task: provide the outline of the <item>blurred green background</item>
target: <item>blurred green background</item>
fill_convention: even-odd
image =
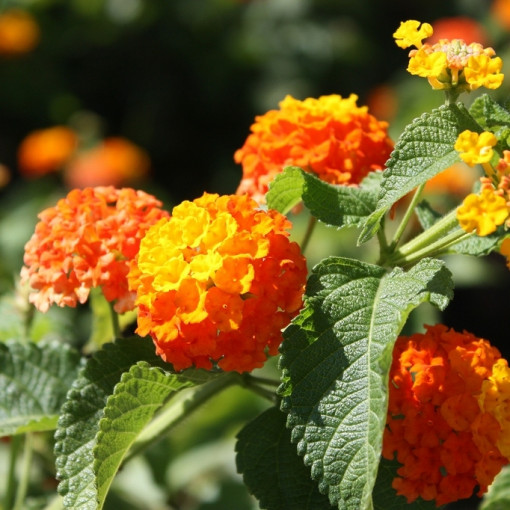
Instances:
[[[396,46],[391,35],[402,20],[415,19],[432,23],[445,18],[468,18],[503,59],[507,71],[510,64],[510,0],[430,0],[426,2],[355,0],[2,0],[0,15],[16,7],[31,15],[39,33],[32,48],[19,52],[0,51],[0,338],[16,337],[21,329],[15,291],[17,275],[22,264],[23,247],[33,231],[37,213],[67,192],[67,183],[59,172],[32,178],[19,168],[18,150],[25,137],[34,131],[60,125],[76,130],[84,147],[107,137],[122,137],[144,150],[150,159],[150,172],[134,184],[162,199],[167,207],[207,192],[234,193],[241,178],[241,168],[233,162],[234,151],[242,146],[255,116],[273,108],[288,94],[300,99],[328,94],[359,95],[359,104],[368,104],[375,115],[390,122],[390,132],[395,139],[409,120],[443,103],[442,93],[432,91],[426,81],[406,74],[407,53]],[[267,404],[243,390],[228,390],[176,431],[174,435],[129,465],[120,474],[108,504],[111,509],[249,510],[258,508],[235,475],[233,436]],[[496,255],[484,260],[449,258],[458,285],[455,299],[442,319],[450,326],[487,337],[509,355],[507,332],[503,325],[510,281],[503,258]],[[52,336],[82,347],[95,332],[88,306],[73,310],[52,310],[45,316],[37,315],[31,337],[35,340]],[[357,257],[356,234],[319,227],[309,248],[310,266],[331,253]],[[32,489],[34,509],[44,507],[55,488],[52,454],[43,438],[36,462],[37,472]],[[438,319],[436,312],[423,308],[408,327]],[[510,99],[509,81],[493,95],[503,103]],[[303,234],[307,215],[296,217],[296,240]],[[6,463],[7,447],[0,447],[0,480]],[[278,377],[274,359],[263,373]],[[373,260],[371,245],[360,255]],[[3,38],[0,18],[0,48]]]

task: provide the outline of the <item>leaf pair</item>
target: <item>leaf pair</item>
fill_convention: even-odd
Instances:
[[[55,437],[57,476],[60,480],[59,491],[64,498],[64,507],[76,510],[94,510],[102,508],[111,483],[129,449],[158,411],[177,392],[204,382],[213,376],[196,370],[185,374],[168,373],[161,368],[168,365],[155,355],[152,343],[137,337],[116,340],[114,344],[107,344],[90,359],[79,374],[71,389],[63,406]],[[184,412],[186,405],[178,409]]]

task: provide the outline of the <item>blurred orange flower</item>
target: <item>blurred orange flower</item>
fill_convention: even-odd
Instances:
[[[128,278],[130,288],[137,292],[138,318],[137,334],[151,336],[156,346],[157,353],[178,371],[192,366],[209,369],[214,361],[225,371],[250,371],[263,365],[269,355],[275,355],[282,340],[281,331],[298,312],[301,307],[307,272],[306,263],[298,245],[288,239],[289,221],[274,210],[265,211],[258,209],[255,201],[246,196],[206,194],[192,202],[185,201],[173,209],[171,218],[162,220],[149,229],[141,243],[137,258],[133,262]]]
[[[60,306],[75,306],[86,301],[92,287],[100,287],[107,300],[114,303],[115,310],[120,313],[133,309],[135,294],[128,289],[127,276],[130,261],[138,251],[140,241],[149,227],[168,214],[160,209],[161,203],[151,195],[128,188],[100,187],[72,190],[54,206],[41,212],[33,236],[25,245],[24,266],[21,271],[21,282],[30,285],[33,290],[28,298],[40,311],[45,312],[53,302]]]
[[[466,44],[475,43],[479,43],[484,46],[488,44],[488,36],[482,24],[471,18],[464,16],[458,16],[454,17],[447,17],[438,19],[432,23],[433,31],[433,35],[427,39],[427,43],[432,45],[443,39],[451,40],[456,39],[462,39]]]
[[[30,51],[38,44],[40,36],[40,31],[37,23],[33,16],[26,11],[19,9],[9,9],[0,14],[0,55],[11,56],[22,54]]]
[[[103,140],[98,146],[78,154],[70,162],[66,169],[64,178],[69,188],[80,188],[109,185],[117,187],[135,182],[145,176],[148,172],[150,164],[149,156],[140,147],[121,137],[111,137]]]
[[[0,189],[6,186],[10,182],[11,178],[11,173],[10,169],[6,166],[0,163]]]
[[[54,127],[38,130],[31,133],[23,139],[18,149],[18,163],[20,172],[26,177],[38,177],[53,172],[59,171],[72,155],[76,148],[78,143],[77,136],[72,130],[64,126],[56,126]]]
[[[261,116],[257,116],[243,147],[234,153],[235,162],[242,164],[243,176],[237,194],[247,193],[260,203],[264,202],[269,183],[287,166],[294,165],[316,174],[322,179],[332,184],[349,185],[358,185],[370,171],[382,169],[392,149],[393,144],[387,133],[388,123],[378,120],[368,112],[367,107],[357,107],[357,95],[351,94],[347,99],[337,95],[322,96],[317,99],[311,98],[300,101],[288,96],[281,102],[279,110],[272,110]]]
[[[506,445],[505,436],[509,431],[510,416],[508,403],[510,398],[508,384],[503,382],[508,376],[508,368],[499,351],[487,341],[467,332],[460,333],[440,324],[426,327],[426,333],[399,337],[395,345],[390,376],[388,413],[383,442],[383,456],[388,459],[396,458],[401,465],[392,484],[397,493],[406,497],[409,503],[420,497],[425,500],[434,500],[438,506],[469,497],[478,487],[478,496],[482,495],[503,465],[508,463],[509,450],[498,449],[500,445]]]
[[[510,30],[510,0],[494,0],[491,4],[490,10],[492,18],[501,26],[505,29]]]
[[[474,168],[462,163],[455,163],[432,178],[427,181],[424,189],[424,193],[446,193],[462,197],[469,193],[472,189],[474,184],[479,177],[479,173]]]

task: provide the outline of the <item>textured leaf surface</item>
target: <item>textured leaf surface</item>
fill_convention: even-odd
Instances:
[[[298,167],[286,167],[284,171],[276,176],[269,186],[269,190],[266,197],[268,208],[276,210],[283,214],[287,214],[290,210],[301,202],[304,183],[303,170]]]
[[[376,207],[382,173],[377,171],[373,173],[363,181],[359,187],[335,186],[323,181],[313,174],[296,167],[288,167],[275,178],[266,197],[269,207],[277,210],[285,214],[302,201],[314,217],[329,225],[340,227],[352,225],[361,225]]]
[[[380,463],[376,481],[373,493],[373,498],[374,510],[436,510],[437,508],[434,502],[428,501],[424,501],[420,498],[412,503],[408,503],[405,497],[397,495],[395,490],[391,486],[392,482],[396,475],[396,471],[400,465],[397,461],[392,461],[382,458]]]
[[[488,493],[484,496],[482,504],[480,506],[480,510],[508,510],[510,507],[510,466],[505,466],[502,470],[496,477],[493,483],[489,488]]]
[[[97,506],[97,490],[95,482],[93,450],[96,435],[99,430],[99,424],[108,396],[112,394],[115,386],[120,380],[123,373],[140,360],[144,360],[155,366],[164,366],[164,362],[155,355],[152,342],[137,337],[119,339],[114,343],[104,345],[103,349],[95,353],[80,372],[68,395],[62,411],[55,437],[56,442],[55,447],[57,476],[60,480],[58,491],[64,498],[64,507],[82,510],[95,510]]]
[[[196,384],[184,375],[166,373],[155,367],[151,367],[145,362],[140,362],[131,367],[129,371],[123,374],[119,383],[115,386],[114,393],[108,398],[103,417],[100,422],[94,450],[94,469],[97,477],[98,509],[102,507],[111,483],[125,455],[138,435],[149,422],[164,403],[177,391]]]
[[[298,453],[304,456],[305,465],[311,466],[312,477],[318,481],[322,492],[327,492],[331,502],[344,510],[359,510],[370,508],[372,490],[376,477],[386,413],[386,389],[393,345],[410,311],[421,303],[428,301],[442,309],[446,306],[452,294],[451,274],[441,261],[434,259],[424,259],[406,273],[397,267],[389,274],[383,268],[354,260],[334,257],[325,260],[315,267],[309,279],[305,307],[292,324],[285,330],[281,361],[283,371],[282,396],[282,409],[289,413],[288,425],[292,430],[292,440],[298,443]]]
[[[505,127],[510,127],[510,112],[499,104],[486,94],[484,94],[476,99],[471,106],[469,110],[474,119],[485,129],[489,130],[490,129]]]
[[[376,207],[382,172],[373,173],[363,181],[359,187],[334,186],[323,181],[311,174],[304,172],[303,202],[315,218],[329,225],[340,227],[352,225],[361,225]]]
[[[398,141],[387,163],[387,168],[383,173],[380,193],[376,209],[367,220],[359,241],[364,242],[377,233],[381,219],[394,203],[418,186],[459,160],[458,154],[454,149],[454,145],[459,133],[467,129],[480,132],[481,128],[474,120],[464,106],[459,103],[458,105],[446,105],[422,115],[406,127]]]
[[[81,364],[81,359],[79,353],[68,346],[57,342],[35,344],[31,343],[22,343],[11,340],[0,344],[0,414],[0,436],[18,434],[30,431],[52,430],[56,428],[60,408],[65,400],[66,394],[75,379]]]
[[[270,408],[260,415],[246,426],[238,435],[236,447],[237,455],[236,459],[238,471],[242,473],[244,481],[252,494],[259,500],[260,508],[270,510],[325,510],[331,507],[327,497],[319,492],[317,483],[310,478],[310,469],[304,465],[296,450],[296,445],[292,444],[290,431],[286,427],[286,415],[276,408]]]

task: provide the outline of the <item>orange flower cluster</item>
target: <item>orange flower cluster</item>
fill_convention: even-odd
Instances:
[[[507,362],[501,359],[499,351],[487,341],[466,332],[460,333],[439,324],[427,327],[427,333],[398,338],[395,346],[390,374],[388,415],[383,444],[383,457],[390,459],[396,458],[401,465],[392,484],[397,493],[405,496],[410,503],[420,497],[424,500],[434,500],[438,506],[469,497],[478,487],[478,496],[483,494],[503,465],[508,463],[509,449],[500,448],[509,430],[510,416],[509,409],[510,393]],[[502,371],[507,379],[501,377]]]
[[[281,331],[298,312],[301,307],[307,272],[306,263],[298,245],[288,239],[289,221],[274,210],[265,211],[258,209],[255,201],[245,195],[220,196],[206,193],[192,202],[186,201],[174,208],[170,219],[163,219],[147,231],[128,277],[130,288],[137,291],[138,319],[137,333],[143,336],[150,334],[156,346],[157,353],[178,371],[192,366],[209,369],[214,361],[225,371],[250,371],[263,365],[268,355],[275,355],[282,340]]]
[[[281,102],[279,110],[272,110],[261,116],[257,116],[243,147],[234,153],[235,162],[242,164],[243,176],[237,194],[247,193],[260,203],[264,203],[264,196],[268,189],[268,184],[287,166],[295,165],[316,174],[322,179],[332,184],[349,185],[357,185],[370,171],[382,169],[390,154],[393,144],[387,133],[388,123],[378,120],[368,112],[367,107],[356,106],[357,96],[353,94],[346,98],[336,95],[322,96],[317,99],[311,98],[300,101],[288,96]]]
[[[152,196],[129,188],[100,187],[73,190],[64,198],[60,199],[56,205],[41,212],[33,236],[25,245],[24,266],[21,271],[22,284],[29,283],[33,291],[28,298],[40,311],[45,312],[53,302],[60,306],[75,306],[86,301],[92,287],[100,287],[107,300],[114,303],[115,310],[120,313],[133,309],[135,294],[128,289],[127,277],[130,261],[137,254],[141,238],[149,227],[168,214],[160,209],[161,203]]]

